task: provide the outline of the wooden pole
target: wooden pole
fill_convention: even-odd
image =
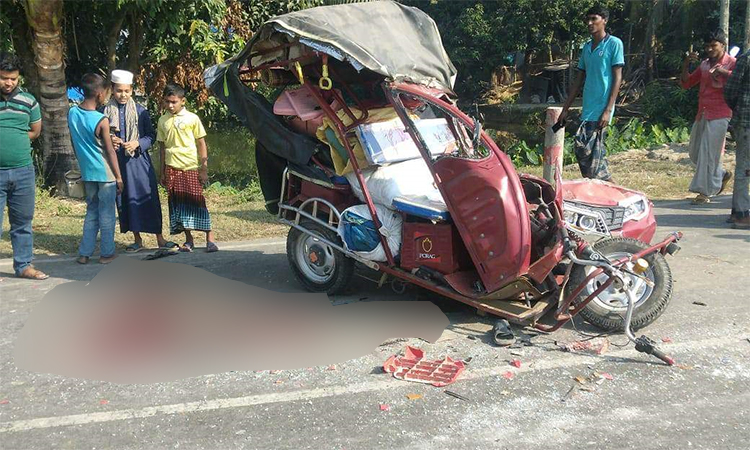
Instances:
[[[562,173],[562,166],[565,128],[563,127],[556,132],[553,131],[551,127],[557,122],[562,111],[562,107],[548,107],[546,111],[546,120],[543,162],[543,178],[554,185],[556,182],[556,175]]]

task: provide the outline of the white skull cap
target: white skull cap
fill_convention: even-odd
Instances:
[[[134,76],[133,73],[125,70],[113,70],[111,74],[111,82],[117,84],[125,84],[132,85]]]

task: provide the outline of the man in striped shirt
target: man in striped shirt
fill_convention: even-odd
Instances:
[[[41,134],[41,112],[35,97],[19,88],[20,64],[15,55],[8,53],[0,53],[0,224],[7,203],[10,228],[10,235],[13,252],[13,267],[17,277],[41,280],[48,278],[46,274],[34,268],[31,263],[33,256],[33,244],[32,223],[35,201],[35,173],[31,153],[31,140],[35,139]]]

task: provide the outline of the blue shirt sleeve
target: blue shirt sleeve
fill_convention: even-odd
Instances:
[[[622,41],[619,39],[615,39],[614,42],[612,57],[612,62],[611,67],[619,66],[625,66],[624,53],[624,47]]]
[[[145,152],[149,150],[155,140],[156,134],[148,110],[137,104],[138,113],[139,117],[138,121],[139,129],[139,146],[141,151]]]

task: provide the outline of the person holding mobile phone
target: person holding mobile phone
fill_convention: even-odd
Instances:
[[[726,52],[727,38],[723,30],[717,29],[706,35],[704,39],[704,47],[707,58],[700,60],[697,53],[691,52],[686,55],[683,61],[680,81],[682,88],[688,89],[700,84],[698,110],[691,132],[689,150],[691,160],[696,166],[696,170],[688,190],[698,195],[691,201],[695,205],[709,203],[712,197],[723,192],[732,176],[730,171],[724,169],[721,160],[725,146],[725,136],[733,112],[724,100],[723,89],[735,66],[736,60]],[[689,63],[699,61],[701,65],[694,71],[689,74]]]

